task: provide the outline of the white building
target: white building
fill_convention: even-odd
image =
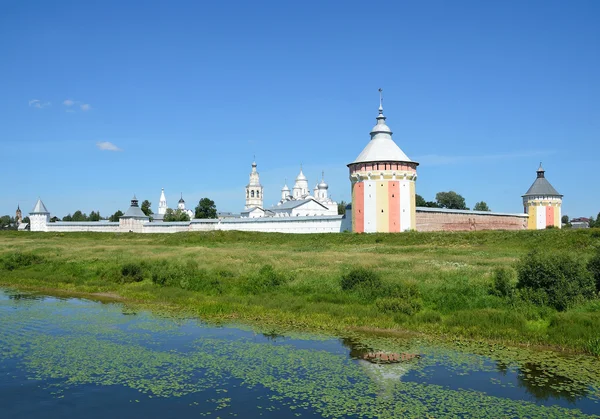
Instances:
[[[286,182],[281,191],[281,199],[276,205],[268,209],[273,212],[274,216],[296,216],[305,215],[309,216],[322,215],[338,215],[337,203],[330,198],[328,194],[328,185],[324,180],[324,171],[322,174],[321,182],[317,184],[313,190],[313,195],[311,196],[309,190],[308,181],[301,167],[300,172],[297,177],[291,194]]]

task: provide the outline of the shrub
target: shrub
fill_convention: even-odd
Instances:
[[[357,267],[342,275],[340,284],[342,289],[346,291],[352,290],[358,287],[365,287],[373,289],[381,287],[382,283],[378,274],[374,271],[368,268],[361,267]]]
[[[527,298],[536,297],[529,301],[541,300],[558,310],[563,311],[577,303],[593,297],[595,288],[594,280],[582,260],[568,254],[543,254],[533,251],[520,260],[517,268],[518,278],[517,288],[523,290]]]
[[[123,282],[139,282],[143,280],[143,266],[139,263],[125,263],[121,268],[121,274]]]
[[[246,290],[252,293],[268,292],[288,282],[291,278],[291,277],[283,273],[277,271],[270,265],[263,265],[259,271],[254,275],[250,276],[245,283]]]
[[[401,313],[406,315],[411,316],[417,313],[422,309],[422,305],[421,301],[417,299],[413,300],[406,299],[393,297],[387,297],[385,298],[381,298],[376,301],[376,305],[378,309],[384,312]]]
[[[511,298],[514,294],[515,289],[514,276],[514,271],[511,269],[502,267],[495,269],[493,276],[493,280],[491,293],[499,297]]]
[[[588,263],[587,267],[594,279],[597,293],[598,292],[600,292],[600,248]]]
[[[417,321],[421,323],[439,323],[443,320],[439,312],[435,311],[425,311],[419,313],[415,316]]]
[[[11,271],[16,269],[22,267],[30,266],[34,264],[39,264],[44,262],[44,258],[38,255],[30,253],[15,252],[6,256],[2,259],[2,265],[5,270]]]

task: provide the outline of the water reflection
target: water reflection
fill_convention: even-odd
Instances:
[[[41,301],[45,299],[46,299],[46,297],[41,295],[26,293],[10,293],[9,292],[8,297],[10,300],[19,301],[21,300],[26,301],[38,300]]]
[[[540,365],[535,363],[525,363],[519,369],[517,377],[518,386],[524,389],[539,401],[545,401],[551,399],[562,399],[574,404],[578,399],[586,397],[589,392],[588,387],[567,377],[555,374],[549,372]]]

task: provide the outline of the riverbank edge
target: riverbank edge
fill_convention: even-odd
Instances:
[[[163,315],[173,315],[197,320],[208,324],[225,325],[245,325],[260,330],[266,330],[280,334],[295,332],[312,333],[336,338],[347,337],[358,339],[373,338],[396,339],[417,338],[428,342],[443,343],[452,347],[464,347],[491,348],[506,346],[519,350],[546,351],[569,355],[581,355],[592,358],[598,358],[576,347],[558,345],[540,342],[526,342],[509,339],[478,337],[468,337],[443,333],[436,333],[430,330],[419,330],[408,328],[382,328],[374,326],[361,326],[342,324],[336,327],[317,322],[312,323],[293,318],[289,312],[270,309],[259,316],[246,316],[238,312],[203,314],[199,316],[198,311],[176,301],[152,301],[140,299],[140,295],[124,295],[119,289],[99,291],[86,290],[89,286],[51,287],[40,284],[15,284],[0,279],[0,287],[17,291],[23,291],[63,298],[79,298],[106,303],[120,303],[136,309],[146,310]],[[284,317],[285,322],[276,321]]]

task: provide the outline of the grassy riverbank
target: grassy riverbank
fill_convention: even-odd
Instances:
[[[600,300],[594,299],[561,312],[517,298],[498,296],[491,291],[494,269],[501,267],[512,269],[519,258],[536,248],[549,252],[569,253],[581,258],[589,258],[600,246],[600,230],[548,231],[528,232],[412,233],[392,235],[356,235],[350,234],[294,235],[232,232],[190,233],[155,235],[71,233],[64,234],[0,232],[0,285],[34,289],[116,294],[126,299],[156,307],[180,308],[205,317],[261,321],[286,326],[337,331],[359,328],[411,330],[460,338],[490,339],[513,343],[551,345],[594,353],[600,316]],[[342,288],[341,277],[358,267],[375,274],[381,280],[373,290]]]

